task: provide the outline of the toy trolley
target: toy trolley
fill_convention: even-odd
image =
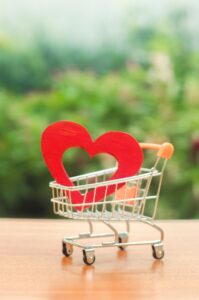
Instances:
[[[122,250],[125,250],[127,246],[142,245],[151,245],[152,249],[152,254],[155,259],[162,259],[164,255],[163,243],[164,237],[164,231],[154,221],[156,214],[163,175],[167,161],[172,155],[174,147],[169,143],[160,144],[140,143],[141,149],[152,150],[156,154],[151,168],[141,168],[139,172],[133,176],[121,179],[109,180],[112,175],[116,171],[117,167],[102,170],[70,178],[74,185],[72,186],[64,186],[59,184],[54,181],[49,183],[52,190],[52,200],[54,213],[63,217],[76,220],[87,220],[89,227],[89,231],[85,233],[80,233],[76,236],[64,237],[62,243],[62,251],[65,256],[72,256],[74,246],[81,248],[83,252],[83,260],[85,264],[92,265],[95,261],[95,249],[103,247],[118,247]],[[159,233],[159,239],[155,240],[147,240],[135,241],[129,240],[130,226],[130,222],[136,222],[143,223],[151,227]],[[78,204],[72,203],[71,195],[74,191],[78,191],[83,195],[92,190],[94,195],[91,203],[81,202],[81,209],[77,209]],[[110,233],[94,233],[93,225],[94,221],[99,221],[104,223],[110,229]],[[105,187],[104,197],[99,201],[95,201],[95,192],[100,187]],[[124,222],[127,230],[121,232],[116,229],[113,221]],[[114,185],[114,193],[107,195],[106,191],[109,187]],[[96,238],[103,241],[97,243],[91,242]]]

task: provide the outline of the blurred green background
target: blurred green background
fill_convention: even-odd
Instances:
[[[136,1],[87,1],[86,6],[80,1],[36,1],[31,7],[30,1],[15,1],[15,8],[10,1],[1,1],[0,26],[0,217],[53,217],[48,184],[51,178],[41,156],[40,143],[41,133],[48,124],[65,119],[81,123],[88,129],[94,138],[109,130],[120,130],[128,132],[136,137],[138,141],[160,143],[169,141],[175,145],[175,154],[168,164],[164,180],[158,214],[158,218],[199,218],[199,60],[198,17],[196,13],[197,2],[189,1],[188,5],[181,5],[179,0],[171,7],[164,1],[150,1],[150,7],[145,0],[133,6]],[[69,174],[77,174],[87,171],[87,160],[84,156],[80,157],[71,152],[64,160]],[[92,162],[93,169],[106,166],[106,160]]]

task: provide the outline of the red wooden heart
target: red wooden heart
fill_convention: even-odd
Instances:
[[[76,123],[68,121],[59,121],[47,127],[42,134],[41,145],[43,156],[50,173],[59,184],[67,186],[73,186],[73,185],[64,167],[62,160],[63,153],[68,149],[74,147],[79,147],[85,150],[89,155],[91,157],[101,153],[106,153],[112,155],[118,162],[118,168],[110,180],[128,177],[128,176],[132,176],[137,173],[141,166],[143,159],[142,151],[137,141],[133,137],[126,133],[115,131],[111,131],[104,134],[99,137],[94,141],[92,139],[90,135],[86,129],[80,125]],[[95,197],[95,202],[99,201],[105,197],[105,192],[107,196],[115,191],[115,186],[114,184],[107,187],[102,186],[97,188],[95,192],[92,190],[85,195],[85,203],[89,203],[93,202],[93,197]],[[76,207],[78,210],[82,208],[81,204],[84,200],[84,196],[78,191],[71,191],[72,204],[79,204],[81,205]],[[121,187],[123,183],[117,186],[117,188]]]

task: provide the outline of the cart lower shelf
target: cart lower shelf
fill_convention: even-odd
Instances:
[[[160,233],[160,238],[156,240],[138,241],[129,241],[130,221],[126,221],[127,230],[122,232],[118,232],[114,226],[106,221],[102,222],[109,227],[113,232],[111,233],[99,233],[97,234],[93,233],[93,225],[91,220],[87,220],[89,224],[89,232],[83,233],[78,234],[80,235],[69,237],[65,237],[62,242],[62,252],[67,258],[73,254],[74,247],[78,247],[82,249],[83,255],[83,262],[87,265],[91,265],[96,261],[95,253],[95,249],[99,248],[108,247],[117,247],[122,251],[126,250],[126,248],[130,246],[149,245],[152,247],[152,256],[156,259],[162,259],[164,256],[164,250],[163,246],[164,232],[160,227],[153,223],[153,221],[149,219],[142,219],[138,220],[133,220],[135,221],[143,223],[152,227]],[[79,241],[83,240],[99,238],[106,238],[108,237],[114,238],[110,241],[104,241],[96,243],[83,244]]]

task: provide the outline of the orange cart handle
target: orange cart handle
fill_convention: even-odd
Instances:
[[[160,145],[159,144],[145,143],[139,143],[139,145],[140,145],[142,149],[147,149],[156,150],[158,151],[157,156],[159,156],[159,157],[167,159],[167,160],[171,158],[174,151],[174,146],[170,143],[164,143]]]

